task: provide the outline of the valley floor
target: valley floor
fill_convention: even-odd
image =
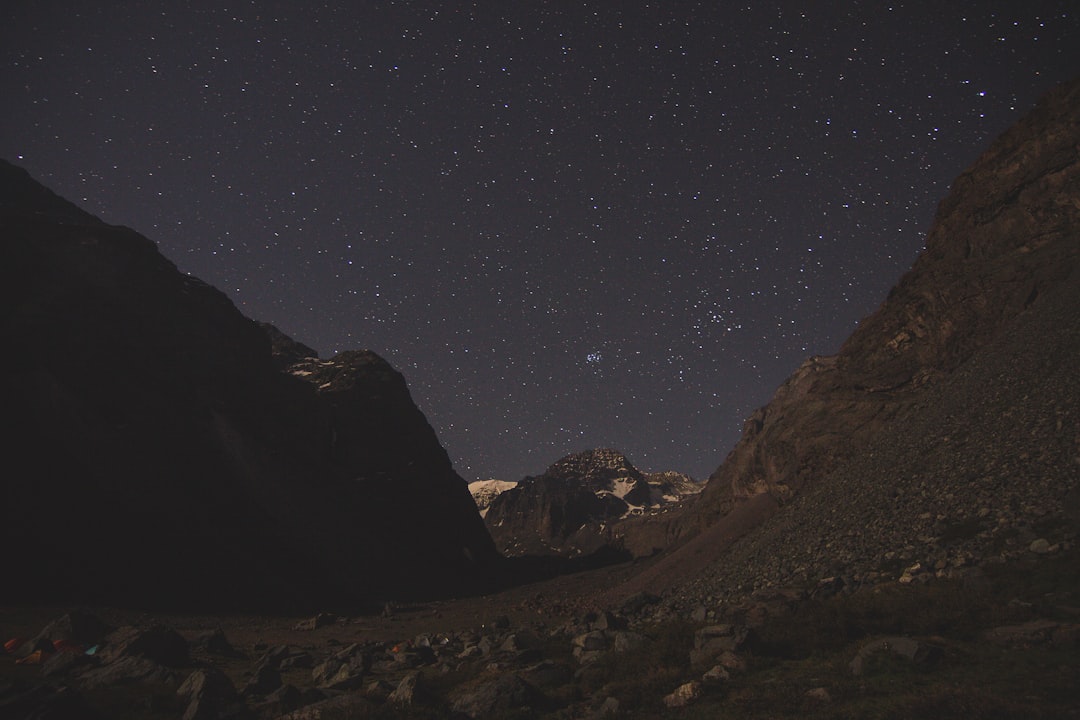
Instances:
[[[79,656],[62,651],[42,657],[43,664],[19,663],[16,655],[0,655],[0,717],[286,717],[290,718],[491,717],[524,718],[649,717],[1080,718],[1080,550],[1065,549],[1053,554],[1034,554],[975,569],[960,578],[929,578],[909,585],[891,582],[852,591],[839,587],[787,588],[732,604],[699,607],[688,615],[672,610],[670,600],[638,593],[607,612],[590,607],[589,596],[642,570],[629,564],[560,578],[486,597],[395,606],[376,616],[349,617],[326,613],[313,618],[166,615],[98,608],[91,613],[111,627],[159,628],[157,635],[112,634],[113,655]],[[0,635],[31,639],[68,608],[2,608]],[[164,626],[185,640],[188,658],[169,661],[159,646]]]

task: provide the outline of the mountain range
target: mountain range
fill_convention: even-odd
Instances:
[[[606,548],[651,561],[621,585],[602,588],[605,602],[646,590],[685,607],[839,577],[849,586],[930,576],[1074,542],[1080,521],[1080,271],[1080,80],[1056,88],[963,173],[943,200],[920,256],[877,311],[864,320],[835,356],[809,358],[746,423],[742,437],[698,495],[657,513],[656,483],[615,450],[596,450],[570,456],[492,497],[483,517],[397,371],[373,353],[357,350],[326,359],[272,327],[245,318],[222,293],[181,272],[138,232],[104,223],[53,194],[10,163],[0,164],[0,203],[3,370],[4,523],[5,601],[62,601],[176,606],[289,607],[455,595],[488,589],[507,567],[499,552],[575,556]]]

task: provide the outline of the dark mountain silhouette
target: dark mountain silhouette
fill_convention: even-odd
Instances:
[[[404,378],[373,352],[354,352],[319,361],[311,350],[244,317],[222,293],[175,268],[150,241],[130,229],[106,225],[40,186],[18,167],[0,163],[0,225],[3,235],[0,326],[6,349],[2,356],[3,476],[4,600],[75,600],[128,604],[253,607],[340,603],[473,590],[497,555],[467,490],[408,391]]]

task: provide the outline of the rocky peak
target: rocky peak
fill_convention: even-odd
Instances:
[[[630,518],[640,516],[671,502],[692,482],[688,477],[675,472],[646,475],[636,468],[621,452],[611,449],[595,449],[565,456],[551,465],[542,475],[528,477],[491,499],[484,519],[499,549],[507,555],[548,554],[571,556],[591,553],[614,542],[614,526]]]
[[[547,469],[544,474],[547,478],[570,481],[596,493],[609,493],[623,499],[629,504],[641,506],[650,504],[650,496],[644,475],[618,450],[601,448],[564,456]]]

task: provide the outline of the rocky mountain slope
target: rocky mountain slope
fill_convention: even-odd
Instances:
[[[411,398],[403,377],[371,352],[351,352],[323,361],[299,344],[244,317],[221,292],[177,270],[149,240],[126,228],[106,225],[52,194],[15,166],[0,163],[0,225],[2,236],[0,331],[7,348],[0,362],[2,450],[9,469],[2,477],[5,519],[0,527],[5,573],[3,600],[61,600],[178,606],[277,606],[336,603],[466,590],[477,581],[496,554],[466,487]]]
[[[684,545],[635,585],[669,591],[689,576],[683,601],[690,603],[839,577],[849,584],[950,573],[1025,552],[1068,545],[1078,529],[1080,462],[1080,313],[1080,80],[1055,89],[1034,110],[1000,138],[955,183],[940,207],[923,252],[876,313],[865,319],[836,356],[809,359],[746,424],[742,439],[713,476],[692,513],[624,530],[626,545],[641,554],[674,542]]]
[[[674,472],[647,474],[640,471],[620,452],[610,449],[596,449],[563,457],[540,475],[527,477],[512,487],[505,488],[488,501],[485,521],[499,549],[506,555],[558,555],[570,557],[594,552],[611,542],[613,528],[625,519],[655,512],[701,490],[701,486],[687,476]]]

